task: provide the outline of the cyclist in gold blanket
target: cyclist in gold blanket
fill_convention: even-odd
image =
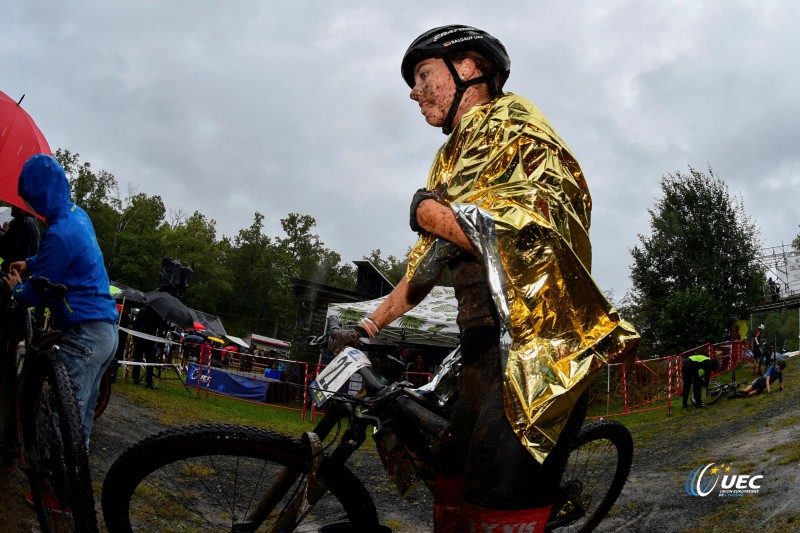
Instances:
[[[470,26],[454,25],[432,29],[418,37],[405,52],[401,72],[426,121],[449,136],[435,157],[426,186],[413,196],[409,222],[420,238],[410,254],[408,273],[379,308],[350,332],[355,336],[375,336],[385,326],[420,302],[447,268],[451,269],[458,306],[458,322],[462,337],[462,375],[454,415],[455,443],[439,454],[434,501],[435,531],[544,531],[570,438],[576,434],[585,415],[585,403],[580,400],[591,376],[611,360],[633,352],[639,337],[630,325],[622,321],[590,277],[591,253],[589,234],[591,200],[584,176],[573,154],[537,108],[522,96],[502,92],[510,71],[510,59],[503,44],[492,35]]]

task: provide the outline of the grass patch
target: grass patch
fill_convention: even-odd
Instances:
[[[715,513],[705,516],[698,527],[687,530],[685,533],[748,533],[753,531],[752,524],[763,520],[763,513],[756,504],[756,498],[752,495],[748,495],[736,499],[727,505],[721,510]]]
[[[251,426],[297,436],[314,428],[309,419],[303,420],[301,412],[236,400],[229,398],[213,395],[206,399],[204,391],[198,399],[195,389],[186,390],[183,386],[177,386],[170,383],[160,382],[157,390],[148,389],[140,385],[135,385],[129,380],[119,380],[113,385],[111,403],[115,394],[123,394],[132,401],[153,409],[159,414],[159,420],[163,425],[177,426],[201,423],[226,423]]]
[[[771,424],[776,428],[789,427],[793,426],[800,425],[800,416],[790,416],[792,417],[783,418],[776,421]]]
[[[319,412],[313,424],[310,419],[310,408],[304,421],[301,411],[252,402],[211,394],[207,400],[203,389],[198,399],[196,387],[187,389],[175,381],[168,382],[160,381],[156,390],[133,384],[132,380],[119,380],[113,384],[111,402],[116,394],[124,395],[134,402],[153,409],[158,414],[160,423],[171,427],[205,423],[242,425],[260,428],[299,438],[303,433],[312,431],[323,415]],[[368,430],[368,437],[362,446],[363,450],[375,450],[375,443]],[[335,429],[324,442],[328,442],[338,434]],[[341,429],[346,429],[346,420]]]
[[[767,453],[773,456],[779,457],[775,464],[780,465],[784,465],[796,462],[800,460],[800,442],[796,440],[792,440],[772,447],[767,450]]]

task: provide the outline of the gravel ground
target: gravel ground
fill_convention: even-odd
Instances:
[[[647,424],[620,417],[619,422],[630,424],[637,445],[631,475],[616,506],[596,531],[655,532],[748,532],[755,528],[764,531],[795,531],[800,529],[800,493],[795,489],[800,483],[800,413],[795,407],[800,400],[800,388],[792,389],[791,373],[785,391],[741,400],[720,399],[717,403],[702,409],[676,409],[669,419],[663,410]],[[91,462],[98,507],[103,477],[114,460],[130,444],[163,428],[149,408],[133,403],[122,394],[114,394],[106,412],[95,426]],[[425,487],[418,487],[407,500],[401,500],[385,474],[376,453],[363,450],[351,460],[351,468],[358,473],[373,496],[383,523],[400,532],[419,533],[431,531],[430,508],[432,499]],[[709,463],[724,464],[732,467],[732,474],[764,475],[759,493],[740,497],[721,497],[715,492],[705,498],[686,495],[685,484],[689,471]],[[27,491],[26,480],[16,464],[3,466],[4,490],[0,491],[0,531],[39,531],[33,510],[24,503],[22,496]]]

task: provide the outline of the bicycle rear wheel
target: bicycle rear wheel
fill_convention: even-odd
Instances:
[[[555,505],[548,524],[548,531],[569,532],[588,532],[594,530],[611,508],[620,494],[629,474],[633,457],[633,440],[628,430],[616,421],[600,420],[582,427],[578,435],[575,445],[568,458],[561,484],[562,497],[568,500]]]
[[[26,376],[22,396],[21,413],[25,469],[30,482],[32,500],[43,532],[77,531],[88,532],[97,531],[97,524],[88,458],[84,443],[80,417],[72,383],[66,370],[55,351],[47,350],[37,353],[34,366]]]
[[[704,405],[708,405],[713,403],[719,399],[723,393],[724,387],[720,382],[711,380],[713,381],[709,381],[709,385],[706,389],[705,394],[701,396],[703,406]],[[691,394],[690,397],[692,404],[697,405],[693,394]]]
[[[294,496],[304,490],[309,480],[306,476],[311,460],[308,448],[298,440],[266,430],[232,425],[203,425],[170,429],[139,442],[122,454],[111,467],[105,480],[102,495],[102,506],[107,528],[112,533],[139,531],[251,531],[241,526],[264,494],[272,490],[277,501],[258,531],[271,531],[277,520],[284,516]],[[372,498],[358,479],[345,466],[334,466],[326,472],[329,490],[313,508],[301,514],[297,523],[280,530],[304,532],[319,531],[324,525],[342,527],[336,531],[380,531]],[[291,472],[283,486],[278,484],[279,476]]]
[[[724,390],[724,386],[720,382],[716,381],[710,381],[708,386],[706,392],[704,399],[704,404],[708,405],[718,400],[722,395]]]
[[[97,396],[93,417],[95,421],[102,415],[108,405],[111,394],[111,380],[108,373],[103,373],[100,383]]]

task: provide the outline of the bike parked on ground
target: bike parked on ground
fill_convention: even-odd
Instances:
[[[703,405],[709,405],[717,401],[723,394],[730,393],[735,393],[738,388],[744,384],[744,382],[737,383],[736,378],[736,370],[733,369],[730,383],[724,384],[718,381],[710,380],[707,388],[701,399]],[[696,401],[692,393],[691,398],[692,405],[696,405]]]

